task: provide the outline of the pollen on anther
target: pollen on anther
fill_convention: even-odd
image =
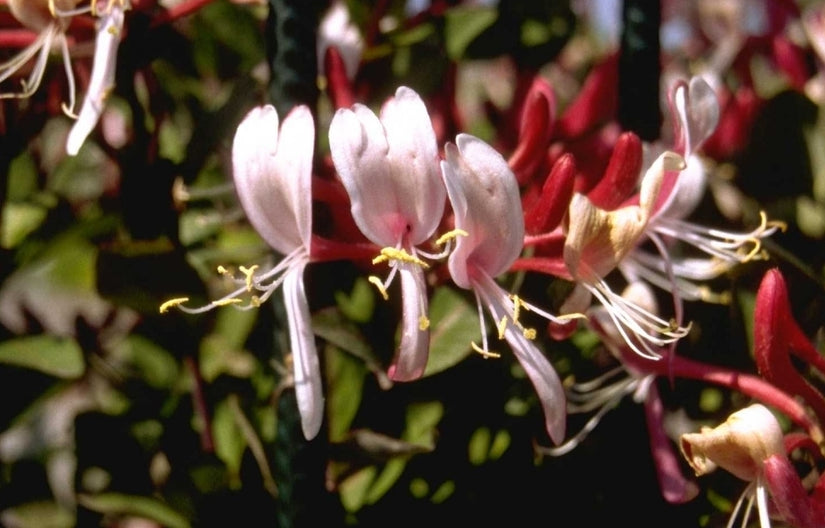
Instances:
[[[159,309],[159,313],[163,314],[167,312],[171,308],[176,307],[190,300],[188,297],[183,297],[181,298],[176,298],[166,301],[160,305]]]
[[[429,328],[430,324],[430,320],[425,316],[421,315],[419,319],[419,330],[421,331],[425,331]]]
[[[498,321],[497,325],[498,335],[498,339],[504,339],[506,327],[507,325],[507,317],[503,316],[500,321]]]
[[[379,278],[375,276],[369,276],[368,281],[376,287],[384,300],[388,300],[389,298],[387,291],[383,284]]]
[[[254,265],[248,268],[244,266],[240,266],[239,269],[245,276],[245,283],[247,292],[252,291],[253,285],[254,273],[259,266],[258,265]]]
[[[441,246],[449,241],[454,239],[460,236],[470,236],[467,232],[461,229],[455,229],[445,233],[438,238],[435,243],[437,246]]]
[[[472,349],[486,359],[495,358],[499,358],[502,356],[498,353],[489,351],[481,348],[475,342],[471,342]]]
[[[533,328],[524,328],[523,331],[523,335],[526,339],[531,340],[535,340],[537,335],[537,331]]]

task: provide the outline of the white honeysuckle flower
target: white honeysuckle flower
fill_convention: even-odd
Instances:
[[[335,113],[329,129],[330,149],[335,167],[350,198],[352,215],[361,232],[372,242],[384,248],[373,263],[388,262],[391,268],[389,278],[383,282],[375,277],[370,278],[386,298],[386,290],[398,272],[402,284],[403,306],[401,341],[389,372],[390,377],[398,381],[413,380],[423,375],[429,352],[429,328],[427,295],[424,269],[429,266],[420,257],[434,257],[416,248],[432,237],[442,218],[447,193],[440,176],[436,139],[426,106],[414,90],[402,86],[383,106],[379,117],[364,105],[356,104],[350,109],[342,108]]]
[[[310,440],[318,434],[323,418],[323,396],[320,369],[303,279],[303,272],[309,262],[312,233],[312,165],[315,137],[315,129],[312,114],[306,106],[295,107],[279,125],[279,117],[274,107],[268,105],[251,110],[239,126],[234,139],[232,155],[233,174],[239,200],[250,222],[264,240],[284,258],[272,269],[258,273],[257,266],[239,267],[243,276],[236,279],[239,289],[201,308],[190,308],[183,305],[188,298],[173,299],[161,306],[161,313],[175,306],[188,313],[200,313],[220,306],[231,305],[241,309],[256,308],[282,286],[288,319],[294,383],[304,436]],[[218,272],[229,275],[228,271],[221,267]]]
[[[109,6],[97,12],[98,17],[94,57],[89,85],[79,114],[68,135],[66,147],[67,153],[72,156],[77,154],[85,140],[97,124],[104,109],[107,100],[114,87],[115,79],[117,54],[122,35],[125,10],[129,9],[129,2],[125,0],[110,1]]]
[[[485,357],[494,357],[498,355],[489,351],[482,307],[486,307],[490,315],[496,322],[500,338],[507,341],[535,388],[544,412],[546,429],[553,442],[560,443],[565,435],[565,393],[553,366],[532,341],[535,331],[519,323],[519,310],[524,309],[532,311],[552,320],[559,320],[511,295],[495,282],[495,278],[508,270],[523,249],[524,223],[519,189],[514,175],[501,155],[480,139],[466,134],[458,134],[455,144],[447,144],[445,148],[445,161],[441,162],[443,177],[455,216],[455,228],[466,233],[457,239],[455,249],[450,255],[448,265],[453,281],[460,287],[472,290],[476,297],[482,331],[482,347],[472,346]]]

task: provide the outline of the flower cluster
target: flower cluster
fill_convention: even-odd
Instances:
[[[36,106],[45,93],[56,96],[73,125],[60,141],[62,158],[76,156],[102,120],[116,83],[127,83],[131,125],[145,134],[103,147],[104,155],[127,165],[141,148],[149,153],[136,172],[159,170],[137,185],[130,166],[119,168],[124,188],[176,181],[167,209],[177,215],[194,194],[182,189],[199,178],[223,177],[222,165],[231,167],[231,182],[216,190],[240,219],[243,213],[269,255],[260,262],[201,257],[199,271],[220,279],[222,291],[200,306],[189,287],[150,306],[197,316],[217,309],[256,310],[274,296],[283,299],[288,346],[286,384],[294,391],[303,439],[324,438],[330,401],[340,405],[341,393],[330,390],[330,350],[380,328],[378,359],[366,367],[380,373],[379,386],[416,383],[437,362],[435,340],[449,329],[436,312],[438,294],[447,290],[468,311],[472,337],[455,338],[449,345],[477,361],[501,359],[504,343],[513,355],[514,377],[529,380],[529,400],[544,418],[534,454],[558,458],[583,445],[605,416],[628,396],[642,407],[661,496],[669,503],[685,503],[700,495],[699,480],[719,467],[748,485],[732,509],[729,527],[741,516],[745,527],[755,503],[762,528],[776,521],[800,528],[825,527],[825,358],[793,314],[788,287],[776,261],[760,269],[788,220],[782,209],[744,198],[730,176],[746,153],[760,111],[770,104],[766,76],[797,96],[825,105],[825,7],[815,1],[804,8],[783,0],[659,3],[656,9],[612,2],[572,1],[571,13],[601,30],[599,43],[566,42],[550,68],[538,69],[524,41],[501,44],[526,55],[482,75],[484,87],[469,86],[460,56],[488,52],[475,32],[472,46],[450,31],[445,78],[437,89],[412,75],[386,81],[382,69],[363,66],[386,51],[376,40],[388,27],[413,29],[397,41],[421,42],[465,14],[450,1],[380,3],[367,20],[351,21],[348,3],[332,1],[322,21],[302,2],[215,2],[214,22],[223,9],[271,9],[269,18],[250,16],[247,23],[266,25],[271,104],[265,104],[241,81],[223,93],[205,81],[200,109],[180,119],[194,121],[206,115],[229,125],[200,150],[227,154],[213,175],[198,174],[195,123],[189,147],[167,145],[172,113],[166,101],[144,96],[165,82],[164,64],[152,72],[125,39],[138,32],[146,34],[212,3],[208,0],[0,0],[10,15],[0,19],[0,45],[16,53],[0,67],[0,103]],[[710,326],[693,311],[735,304],[745,314],[752,350],[740,350],[753,371],[699,358],[696,345]],[[722,389],[733,398],[711,423],[675,422],[667,400],[685,382]],[[340,302],[334,318],[318,300],[318,271],[336,266],[348,275],[325,275],[323,293],[341,294],[355,276],[382,313],[355,321]],[[224,452],[250,446],[265,480],[272,479],[259,442],[234,392],[221,410],[243,434],[243,445],[221,446]],[[650,16],[657,34],[652,84],[634,75],[634,33]],[[466,26],[491,24],[488,36],[510,33],[503,1]],[[193,250],[174,228],[157,237],[190,267]],[[418,453],[421,446],[394,439],[356,438],[381,444],[372,454]],[[739,276],[755,270],[763,277],[754,298],[730,288]],[[208,417],[197,366],[192,366],[196,413]],[[585,378],[575,362],[588,360],[581,342],[592,343],[594,375]],[[665,94],[633,98],[627,79]],[[52,78],[46,71],[53,53],[59,53],[66,74]],[[216,93],[227,103],[213,113],[206,101]],[[332,337],[329,318],[346,329]],[[812,145],[823,139],[818,131],[805,138]],[[727,228],[707,217],[725,215]],[[256,391],[279,394],[264,382]],[[211,444],[208,418],[202,443]],[[86,89],[78,106],[76,83]],[[821,173],[813,191],[822,195]],[[502,102],[495,91],[507,84]]]

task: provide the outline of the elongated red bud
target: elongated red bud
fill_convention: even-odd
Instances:
[[[595,67],[590,73],[577,97],[573,100],[559,120],[556,129],[559,137],[563,139],[574,139],[604,123],[615,115],[618,103],[618,54],[614,54]]]
[[[542,187],[540,195],[530,210],[525,212],[525,229],[528,234],[535,234],[549,232],[556,228],[561,222],[566,212],[573,194],[576,171],[575,161],[572,155],[566,154],[556,160]]]
[[[591,202],[599,208],[610,211],[619,207],[631,196],[636,187],[642,167],[642,143],[638,136],[631,132],[624,132],[618,139],[615,145],[609,162],[603,177],[599,182],[587,195]]]
[[[521,185],[528,182],[545,159],[549,143],[553,133],[556,105],[555,98],[551,85],[545,80],[536,76],[527,94],[521,111],[519,137],[518,145],[507,162]]]
[[[790,353],[804,360],[818,354],[802,333],[792,315],[786,284],[784,278],[778,269],[771,269],[765,274],[757,293],[754,315],[754,356],[760,374],[771,383],[791,394],[802,397],[814,411],[821,421],[825,423],[825,397],[804,378],[799,373],[791,362]],[[800,341],[804,342],[805,346],[800,346]]]
[[[351,107],[355,102],[351,84],[347,76],[345,64],[339,50],[334,46],[330,46],[325,50],[324,63],[325,73],[327,78],[328,90],[335,109]]]
[[[803,91],[810,74],[809,70],[803,50],[783,35],[780,34],[773,37],[771,44],[773,56],[778,66],[787,76],[793,88],[799,91]]]

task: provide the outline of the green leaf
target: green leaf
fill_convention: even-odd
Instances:
[[[114,353],[136,371],[143,380],[152,387],[160,389],[173,387],[178,378],[179,371],[177,362],[172,354],[143,336],[132,334],[124,338],[114,349]]]
[[[344,318],[339,310],[335,307],[320,310],[313,315],[312,326],[315,334],[344,351],[362,360],[368,369],[375,375],[380,386],[385,389],[389,388],[392,384],[387,375],[384,367],[374,354],[371,348],[356,325]]]
[[[17,528],[70,528],[76,525],[76,519],[74,514],[70,511],[53,502],[41,501],[18,505],[4,510],[0,514],[0,519],[6,522],[8,526],[13,526]]]
[[[478,339],[480,333],[477,312],[471,304],[454,289],[443,287],[435,290],[430,302],[431,339],[429,360],[425,370],[424,376],[435,374],[455,365],[469,355],[472,351],[471,342]]]
[[[215,453],[226,466],[229,477],[230,488],[237,489],[241,487],[240,471],[243,454],[247,446],[245,439],[238,429],[233,414],[233,410],[228,401],[224,400],[215,407],[212,423],[212,431],[215,444]]]
[[[324,356],[326,360],[326,377],[328,381],[327,398],[327,407],[330,441],[335,442],[343,440],[348,431],[361,403],[363,386],[366,370],[361,362],[349,355],[342,352],[332,345],[327,345]]]
[[[339,487],[339,493],[342,504],[347,511],[352,512],[356,512],[364,505],[368,491],[375,478],[377,470],[376,466],[368,466],[351,475],[342,482]]]
[[[84,373],[85,367],[82,351],[79,345],[72,339],[43,335],[17,338],[0,343],[0,363],[37,370],[59,378],[70,379],[78,378]]]
[[[7,249],[13,248],[20,244],[27,236],[39,227],[47,215],[47,209],[40,205],[25,203],[13,203],[9,202],[3,207],[2,214],[2,232],[0,232],[0,247]]]
[[[78,503],[89,509],[101,513],[111,515],[133,516],[155,521],[167,528],[187,528],[191,526],[187,519],[167,504],[155,498],[110,492],[93,495],[83,494],[78,495]]]
[[[439,402],[430,402],[412,403],[407,410],[407,420],[405,429],[401,439],[411,444],[419,445],[428,450],[435,449],[435,428],[443,415],[443,405]],[[395,484],[402,474],[408,461],[407,457],[390,460],[372,484],[366,497],[366,502],[372,504],[378,501]]]
[[[359,323],[365,323],[371,320],[374,312],[375,304],[375,293],[373,288],[365,278],[359,277],[353,285],[352,292],[348,295],[340,291],[335,291],[335,299],[337,305],[344,316],[354,322]]]
[[[495,7],[483,8],[474,6],[450,9],[446,13],[445,36],[447,53],[450,59],[457,60],[461,58],[469,45],[487,29],[493,25],[498,17],[498,11]]]

